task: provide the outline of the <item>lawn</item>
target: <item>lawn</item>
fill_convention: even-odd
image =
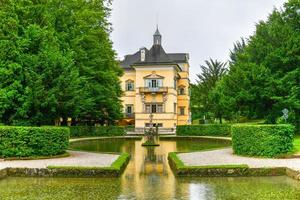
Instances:
[[[295,137],[294,141],[293,145],[294,143],[294,148],[293,152],[298,154],[299,152],[300,154],[300,136],[296,136],[298,137]]]
[[[293,150],[289,152],[288,153],[283,155],[279,155],[278,158],[292,158],[296,156],[297,158],[300,154],[300,136],[296,136],[293,143]]]

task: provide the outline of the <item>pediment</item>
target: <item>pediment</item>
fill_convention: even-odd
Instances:
[[[134,82],[134,80],[130,79],[129,79],[124,82]]]
[[[152,74],[145,76],[144,79],[164,79],[164,77],[159,75],[155,73],[152,73]]]

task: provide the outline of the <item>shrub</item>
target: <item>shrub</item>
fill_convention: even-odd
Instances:
[[[72,126],[68,128],[70,128],[70,133],[71,137],[76,137],[95,136],[120,136],[125,135],[125,131],[124,127],[112,126]]]
[[[294,127],[291,125],[233,125],[232,128],[232,142],[234,153],[240,155],[258,156],[267,157],[274,157],[288,152],[293,149]]]
[[[24,157],[47,156],[51,156],[61,154],[65,152],[68,147],[69,143],[69,137],[70,133],[68,128],[52,127],[24,127],[4,126],[0,126],[0,156],[5,157]]]
[[[189,125],[177,126],[176,133],[177,135],[186,136],[230,136],[231,126],[232,125],[226,124],[207,124],[203,125]]]

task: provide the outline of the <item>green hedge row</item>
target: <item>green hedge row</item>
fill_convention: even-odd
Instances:
[[[277,156],[281,154],[285,154],[293,149],[294,127],[291,125],[232,125],[232,142],[234,153],[240,155],[256,156],[269,157],[273,157]]]
[[[207,124],[203,125],[189,125],[177,126],[176,130],[176,134],[180,136],[230,136],[231,129],[231,125],[227,124]]]
[[[96,136],[121,136],[125,135],[125,129],[124,127],[116,126],[75,126],[71,126],[70,129],[70,133],[71,137],[77,137]]]
[[[65,152],[69,145],[69,140],[70,132],[68,128],[48,127],[24,127],[4,126],[0,126],[0,157],[24,157],[47,156],[51,156],[61,154]]]

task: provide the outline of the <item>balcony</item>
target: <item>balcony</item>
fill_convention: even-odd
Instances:
[[[135,118],[135,114],[133,113],[124,113],[124,118],[127,119],[134,119]]]
[[[167,93],[168,91],[168,87],[140,87],[139,90],[140,93]]]

